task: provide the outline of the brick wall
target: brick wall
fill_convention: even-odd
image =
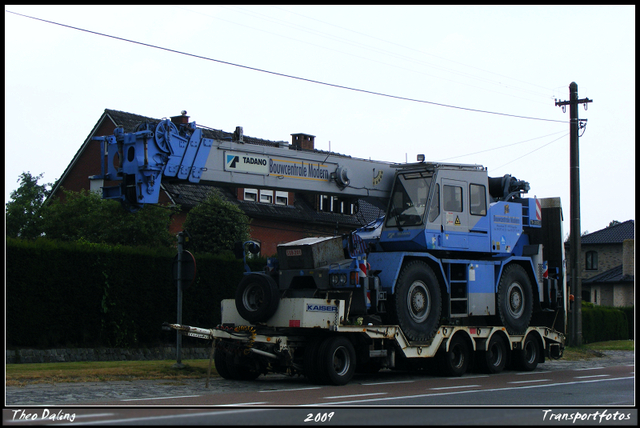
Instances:
[[[634,275],[634,266],[635,262],[634,253],[634,239],[627,239],[623,241],[623,275]]]
[[[609,270],[622,264],[623,256],[623,247],[619,244],[593,244],[589,245],[581,245],[581,254],[579,262],[579,269],[582,279],[587,279]],[[585,259],[587,251],[596,251],[598,255],[598,266],[597,270],[585,270]],[[566,251],[566,259],[567,267],[571,266],[570,251]]]

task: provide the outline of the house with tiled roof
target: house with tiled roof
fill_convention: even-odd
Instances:
[[[168,205],[179,204],[183,210],[172,218],[171,232],[179,233],[188,211],[203,200],[210,191],[216,191],[243,210],[251,220],[251,238],[261,243],[263,255],[274,255],[278,244],[312,236],[331,236],[347,232],[373,221],[382,214],[380,209],[363,200],[354,202],[324,195],[226,186],[214,186],[171,181],[163,182],[158,204]],[[101,153],[101,144],[92,137],[112,135],[116,127],[121,126],[125,132],[134,132],[141,122],[157,122],[161,120],[106,108],[53,188],[49,198],[60,197],[63,189],[78,191],[82,189],[98,191],[104,186],[112,186],[119,183],[102,180],[103,166],[99,161],[106,162],[106,153]],[[317,151],[314,146],[315,136],[302,133],[291,134],[292,142],[266,140],[242,134],[243,142],[249,144],[288,147],[294,150],[306,150]],[[197,124],[207,139],[234,139],[234,132],[227,132]],[[182,115],[170,117],[175,124],[188,123],[189,118],[184,111]]]
[[[621,307],[634,305],[634,268],[635,262],[634,253],[635,226],[634,219],[615,224],[595,232],[581,236],[580,272],[582,283],[582,300],[599,305]],[[566,244],[567,260],[569,257],[569,245]]]

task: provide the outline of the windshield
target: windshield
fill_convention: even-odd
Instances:
[[[385,225],[400,228],[407,226],[414,226],[422,224],[432,179],[432,173],[424,172],[416,172],[412,173],[400,174],[397,176]]]

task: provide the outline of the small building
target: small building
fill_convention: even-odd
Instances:
[[[202,201],[212,189],[217,189],[223,197],[240,207],[251,220],[251,238],[261,244],[262,254],[267,256],[276,254],[276,245],[311,236],[333,236],[348,232],[369,223],[384,213],[380,209],[363,200],[350,201],[326,195],[289,192],[266,189],[257,189],[172,182],[163,182],[158,204],[166,205],[179,204],[183,211],[172,217],[171,232],[177,233],[181,230],[188,211]],[[122,126],[125,132],[135,132],[141,122],[159,122],[161,120],[106,108],[54,187],[49,198],[62,197],[62,188],[74,191],[82,190],[101,191],[101,186],[113,186],[118,182],[106,182],[98,177],[102,175],[100,159],[106,162],[106,153],[100,153],[101,144],[92,137],[112,135],[116,127]],[[240,136],[245,144],[287,146],[293,150],[306,150],[317,151],[314,146],[315,136],[302,133],[291,134],[292,142],[272,141],[246,136],[239,126],[233,133],[198,125],[202,129],[204,138],[219,139],[236,139]],[[188,123],[189,117],[184,114],[170,118],[175,124]],[[341,156],[334,152],[331,156]]]
[[[604,306],[622,307],[634,305],[634,241],[635,229],[634,220],[628,220],[585,235],[581,237],[580,273],[582,281],[582,301]],[[567,253],[567,263],[569,266],[569,245],[566,243]]]

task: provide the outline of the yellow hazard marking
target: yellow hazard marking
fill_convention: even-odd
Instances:
[[[461,225],[461,223],[458,216],[456,216],[456,219],[454,224],[457,226]]]
[[[383,172],[381,169],[373,179],[373,184],[374,186],[378,185],[381,181],[383,176]]]

